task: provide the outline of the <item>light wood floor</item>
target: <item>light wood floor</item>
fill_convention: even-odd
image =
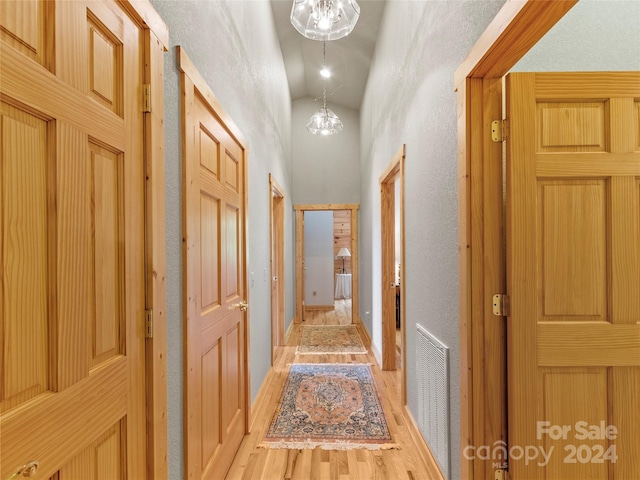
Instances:
[[[335,299],[335,309],[332,311],[308,311],[305,316],[305,324],[312,325],[346,325],[352,323],[352,310],[351,299]]]
[[[402,344],[401,329],[396,329],[396,368],[400,369],[401,367],[402,369]]]
[[[400,372],[381,371],[371,353],[364,355],[306,355],[301,359],[294,354],[301,335],[301,325],[295,325],[286,346],[278,348],[274,367],[267,378],[269,385],[259,396],[254,407],[252,432],[245,437],[227,476],[227,480],[252,479],[274,480],[283,479],[313,480],[318,479],[353,480],[411,480],[431,478],[405,423],[400,402]],[[281,393],[288,371],[287,365],[293,363],[370,363],[390,429],[395,442],[400,444],[401,449],[372,451],[366,450],[330,451],[317,448],[313,450],[293,450],[257,448],[268,428]],[[339,324],[333,311],[323,315],[316,314],[306,320],[304,324]],[[361,333],[362,340],[366,342],[367,337]]]

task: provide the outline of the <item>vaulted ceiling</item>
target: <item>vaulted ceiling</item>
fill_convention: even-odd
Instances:
[[[326,43],[326,63],[333,75],[327,81],[327,103],[338,104],[358,111],[361,105],[385,4],[384,0],[357,0],[361,11],[359,20],[352,33],[341,39]],[[271,4],[281,48],[292,100],[308,96],[317,98],[322,96],[323,79],[319,73],[322,65],[323,43],[305,38],[296,31],[289,21],[293,0],[271,0]]]

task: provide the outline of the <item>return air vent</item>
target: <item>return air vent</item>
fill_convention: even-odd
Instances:
[[[436,459],[446,480],[450,478],[449,446],[449,361],[448,348],[432,335],[422,326],[422,325],[417,324],[416,360],[417,364],[418,394],[418,426]]]

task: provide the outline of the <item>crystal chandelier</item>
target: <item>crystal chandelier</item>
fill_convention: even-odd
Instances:
[[[323,84],[323,105],[309,120],[306,125],[307,129],[314,135],[331,135],[339,132],[343,129],[343,125],[340,119],[331,109],[327,108],[326,101],[326,77],[324,77]],[[323,70],[326,70],[325,58],[326,56],[326,44],[323,44]]]
[[[322,108],[315,113],[306,124],[307,129],[313,134],[330,135],[340,132],[343,128],[343,125],[340,119],[332,110],[327,108],[325,103]]]
[[[295,29],[306,38],[319,41],[330,41],[339,39],[350,34],[357,22],[360,14],[360,8],[356,0],[294,0],[292,8],[290,20]]]

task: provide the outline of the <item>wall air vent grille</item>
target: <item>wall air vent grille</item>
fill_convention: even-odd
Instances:
[[[416,360],[417,364],[418,392],[418,425],[425,440],[429,446],[437,461],[445,478],[449,479],[449,446],[449,349],[430,333],[422,325],[417,324]]]

